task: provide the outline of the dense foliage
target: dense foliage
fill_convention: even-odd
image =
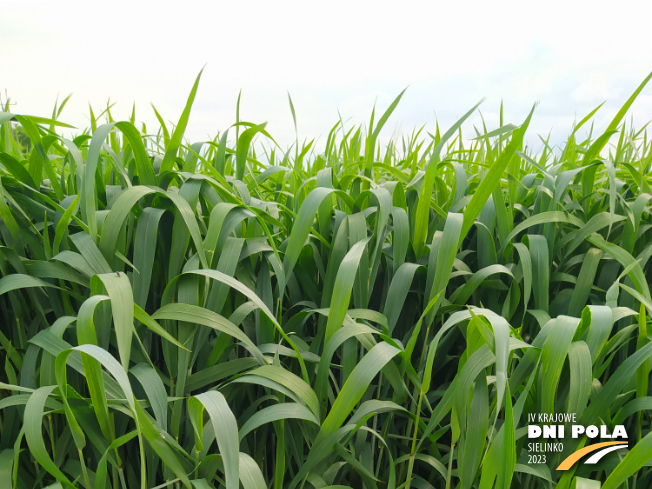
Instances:
[[[183,136],[199,81],[198,77],[179,122],[171,131],[157,111],[160,127],[155,135],[135,128],[135,119],[114,123],[109,106],[99,117],[91,113],[91,128],[71,140],[61,136],[60,104],[49,119],[0,112],[0,480],[3,487],[151,488],[157,486],[236,489],[289,488],[591,488],[644,488],[652,486],[649,376],[652,347],[647,331],[652,305],[648,282],[652,244],[651,188],[652,142],[624,122],[626,112],[650,77],[638,88],[603,134],[593,135],[591,120],[599,107],[575,125],[564,146],[532,154],[523,143],[532,113],[517,127],[501,120],[499,129],[476,128],[473,139],[462,138],[462,123],[479,108],[475,106],[444,134],[419,132],[381,147],[378,134],[402,96],[365,129],[335,124],[320,154],[310,142],[282,152],[263,126],[240,121],[211,141],[186,145]],[[563,453],[549,454],[545,465],[528,462],[527,414],[573,412],[582,424],[626,425],[630,449],[615,451],[595,465],[578,464],[565,473],[555,470],[561,460],[591,439],[566,440]]]

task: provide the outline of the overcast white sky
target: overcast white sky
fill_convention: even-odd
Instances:
[[[338,111],[352,123],[367,121],[375,101],[382,111],[404,87],[410,86],[384,132],[387,137],[426,124],[431,131],[437,118],[442,126],[450,125],[482,97],[488,98],[480,107],[490,129],[497,127],[500,102],[504,98],[506,122],[521,123],[534,102],[539,101],[528,140],[536,148],[536,135],[551,132],[554,143],[562,143],[573,122],[606,100],[595,121],[603,127],[652,69],[652,12],[650,2],[462,2],[450,3],[334,3],[219,2],[190,4],[186,2],[118,3],[114,2],[46,3],[8,2],[0,3],[0,87],[17,103],[11,110],[18,113],[49,116],[56,98],[74,94],[61,119],[82,129],[88,125],[88,103],[100,112],[109,97],[117,103],[113,110],[115,119],[128,119],[134,101],[138,120],[154,127],[153,102],[166,120],[177,121],[197,73],[206,64],[186,135],[192,141],[204,140],[234,123],[237,92],[242,89],[241,118],[255,123],[268,121],[268,130],[284,148],[295,139],[287,97],[289,89],[297,112],[300,139],[322,136],[316,148],[321,151],[329,129],[338,119]],[[652,83],[637,101],[631,113],[639,126],[652,118]],[[464,127],[471,138],[477,117]]]

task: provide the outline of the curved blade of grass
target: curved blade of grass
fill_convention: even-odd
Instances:
[[[262,124],[251,127],[245,130],[238,138],[236,152],[236,179],[243,181],[245,172],[247,158],[252,139],[259,132],[264,132],[267,123],[262,123]]]
[[[126,274],[114,273],[95,275],[91,278],[91,286],[95,288],[101,285],[105,288],[110,299],[111,306],[115,331],[121,363],[124,370],[128,370],[131,353],[131,345],[133,330],[134,311],[133,298],[131,284]]]
[[[320,424],[311,410],[301,404],[295,403],[280,403],[263,409],[251,416],[242,427],[239,432],[239,437],[240,441],[249,433],[253,430],[267,423],[287,419],[299,419],[309,421],[317,425]]]
[[[471,116],[482,102],[482,100],[460,118],[441,138],[437,143],[428,162],[422,185],[416,210],[414,230],[412,245],[418,260],[424,253],[426,240],[428,233],[429,217],[432,193],[435,181],[435,175],[440,159],[441,152],[448,141],[459,129],[466,119]],[[483,200],[480,208],[485,204]]]
[[[164,156],[160,166],[159,175],[164,173],[173,169],[173,165],[178,153],[184,133],[186,129],[190,114],[195,98],[201,76],[203,72],[203,67],[197,76],[187,100],[187,102],[173,133],[166,148]]]
[[[263,475],[260,468],[253,458],[245,453],[241,452],[239,454],[239,472],[240,480],[244,489],[267,489]]]
[[[329,309],[329,313],[324,338],[324,342],[328,342],[332,336],[342,325],[349,306],[351,294],[362,256],[370,239],[366,238],[353,245],[340,264],[335,281],[335,286]]]
[[[53,385],[39,388],[30,395],[30,398],[25,407],[25,436],[30,452],[37,462],[65,486],[71,488],[76,488],[70,481],[59,469],[51,459],[45,447],[42,431],[43,412],[45,403],[48,397],[57,386]]]
[[[164,306],[152,315],[152,319],[159,319],[181,321],[203,325],[215,329],[241,341],[248,346],[250,350],[258,362],[263,366],[267,363],[259,349],[247,335],[227,319],[212,311],[191,304],[173,303]]]
[[[384,342],[381,342],[368,352],[356,366],[344,385],[323,424],[315,443],[334,433],[341,425],[368,388],[372,380],[378,373],[400,350]]]
[[[251,371],[248,374],[264,377],[278,383],[294,392],[310,409],[317,419],[319,419],[319,403],[316,394],[308,384],[299,377],[292,373],[282,368],[275,365],[267,365]]]
[[[218,391],[210,391],[190,398],[188,403],[200,403],[206,410],[212,423],[218,446],[224,464],[225,482],[226,489],[239,489],[239,443],[237,425],[236,420],[223,395]]]
[[[521,149],[525,133],[529,125],[535,107],[533,107],[523,124],[518,129],[514,131],[510,142],[491,168],[487,172],[472,197],[464,212],[464,222],[460,238],[460,245],[475,221],[486,201],[493,192],[495,187],[499,184],[505,170],[517,151]]]

